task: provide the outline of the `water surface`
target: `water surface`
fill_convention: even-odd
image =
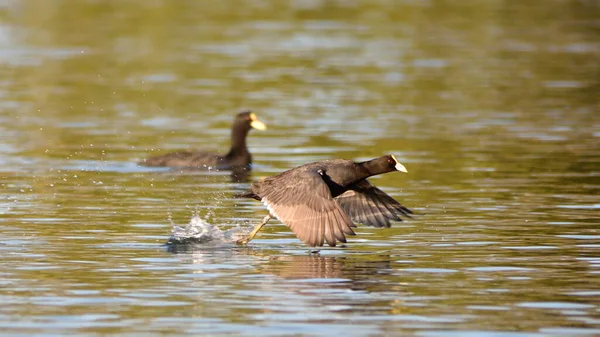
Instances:
[[[176,1],[28,1],[0,1],[0,303],[0,327],[5,335],[79,334],[208,335],[282,335],[549,336],[600,335],[600,151],[598,3],[591,1],[561,1],[449,3],[433,1]],[[413,219],[382,230],[361,227],[347,245],[311,254],[285,226],[274,220],[245,248],[224,239],[170,250],[165,245],[174,224],[185,227],[197,213],[202,222],[228,234],[248,229],[267,213],[259,202],[232,198],[252,181],[311,161],[335,157],[361,160],[394,153],[410,173],[390,173],[371,180],[419,215]],[[256,163],[248,181],[236,181],[223,172],[175,172],[137,167],[137,159],[175,149],[198,148],[224,152],[229,144],[229,126],[237,110],[252,108],[270,126],[266,132],[253,131],[248,140]]]

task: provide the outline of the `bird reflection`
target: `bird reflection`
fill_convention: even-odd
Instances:
[[[274,250],[257,250],[250,247],[241,248],[233,244],[213,243],[200,244],[184,244],[167,246],[168,251],[175,254],[186,254],[191,257],[194,264],[218,264],[222,263],[235,264],[242,263],[246,266],[250,266],[261,274],[271,274],[283,279],[292,280],[303,280],[314,279],[317,283],[319,279],[340,279],[340,282],[324,282],[321,286],[338,288],[343,287],[354,290],[386,291],[385,282],[373,282],[373,275],[377,274],[382,277],[392,273],[391,263],[392,259],[389,255],[383,254],[378,255],[334,256],[323,256],[319,254],[311,254],[293,255]]]
[[[391,273],[391,257],[388,255],[379,255],[374,258],[371,256],[368,260],[364,260],[359,257],[335,256],[322,256],[318,254],[312,254],[308,255],[281,255],[269,257],[269,263],[261,265],[262,272],[274,274],[281,278],[293,280],[312,279],[345,279],[341,282],[332,283],[336,288],[341,286],[349,288],[353,290],[365,290],[373,287],[372,277],[376,274],[383,275]]]
[[[231,182],[236,183],[245,183],[249,182],[249,178],[251,173],[251,169],[247,167],[234,167],[231,171],[230,175],[231,179]]]
[[[344,278],[344,260],[332,256],[325,257],[314,254],[308,255],[289,255],[273,256],[269,258],[269,263],[262,268],[264,272],[276,274],[277,276],[288,279],[324,278]]]
[[[251,174],[251,167],[243,167],[233,167],[227,171],[220,171],[223,172],[227,172],[229,176],[232,183],[246,183],[250,181],[249,179]],[[219,171],[201,170],[197,168],[175,168],[171,170],[172,173],[176,173],[190,175],[202,175],[211,176],[209,172],[221,172]]]
[[[405,291],[391,267],[393,259],[389,255],[369,254],[338,256],[324,256],[317,254],[303,254],[295,255],[288,250],[242,248],[233,244],[208,244],[199,245],[180,245],[172,247],[169,251],[177,254],[184,264],[191,262],[193,266],[184,269],[199,276],[190,278],[186,289],[196,289],[199,302],[208,301],[213,304],[223,300],[241,307],[247,307],[256,315],[286,314],[293,308],[299,312],[310,310],[315,315],[332,315],[328,306],[335,302],[338,312],[349,310],[356,314],[364,312],[370,314],[374,312],[387,313],[399,306],[397,302]],[[399,295],[391,298],[376,295],[393,292]],[[205,306],[198,306],[199,315],[204,315]]]

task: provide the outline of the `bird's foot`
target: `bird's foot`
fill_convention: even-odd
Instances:
[[[240,239],[236,241],[236,244],[242,245],[246,245],[251,239],[250,237],[247,237]]]

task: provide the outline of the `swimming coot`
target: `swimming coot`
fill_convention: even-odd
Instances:
[[[227,154],[223,155],[198,151],[183,151],[170,153],[145,159],[139,163],[140,165],[160,167],[189,168],[210,168],[222,170],[229,170],[235,168],[250,166],[252,158],[246,145],[246,138],[249,131],[252,128],[259,130],[266,130],[266,125],[257,118],[256,114],[250,111],[243,111],[236,115],[233,123],[231,133],[231,146],[230,150]]]
[[[309,246],[321,246],[325,243],[333,247],[337,241],[346,243],[346,235],[356,235],[352,229],[357,226],[352,221],[374,227],[390,227],[390,220],[401,221],[400,215],[409,217],[412,212],[365,179],[369,177],[393,171],[407,172],[406,168],[391,154],[368,161],[356,163],[350,160],[335,159],[310,163],[253,183],[250,190],[236,196],[253,198],[264,203],[269,211],[269,215],[246,237],[237,241],[241,244],[245,244],[254,238],[260,229],[273,217],[277,218],[294,232],[297,237]]]

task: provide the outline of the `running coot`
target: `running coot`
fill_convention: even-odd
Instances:
[[[412,212],[369,182],[366,178],[376,175],[394,171],[407,172],[406,168],[392,155],[386,155],[369,161],[356,163],[350,160],[337,159],[320,161],[298,167],[253,183],[250,190],[236,196],[253,198],[264,203],[269,211],[269,215],[246,237],[237,241],[241,244],[245,244],[254,238],[260,229],[274,216],[292,230],[299,239],[309,246],[321,246],[325,243],[333,247],[337,241],[346,243],[346,235],[356,235],[351,228],[356,227],[354,222],[374,227],[390,227],[390,220],[401,221],[400,215],[409,217]]]

